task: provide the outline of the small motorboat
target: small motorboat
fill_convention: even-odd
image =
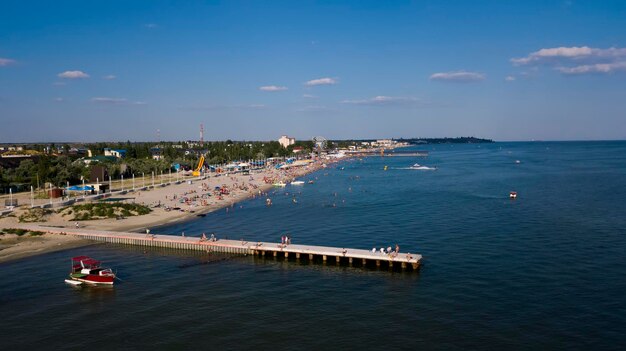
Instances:
[[[101,267],[101,262],[87,256],[79,256],[71,258],[71,270],[69,276],[69,280],[95,285],[113,285],[116,276],[110,268],[105,268]]]
[[[436,168],[425,166],[421,165],[417,163],[416,162],[413,166],[409,167],[410,169],[417,170],[436,170]]]
[[[296,181],[293,181],[289,184],[294,185],[302,185],[306,182],[302,181],[299,181],[300,180]]]
[[[309,184],[314,184],[314,181],[313,180],[309,180],[308,183]]]
[[[511,191],[509,195],[510,198],[513,199],[517,198],[517,192],[515,191]]]

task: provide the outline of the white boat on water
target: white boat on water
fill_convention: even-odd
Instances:
[[[417,170],[435,170],[438,168],[434,167],[430,167],[421,165],[417,163],[410,167],[409,167],[410,169]]]
[[[281,182],[274,183],[273,186],[278,187],[285,187],[286,185],[286,183],[285,183],[281,181]]]
[[[83,282],[71,279],[65,279],[65,283],[75,286],[81,285],[82,283]]]
[[[293,181],[289,184],[294,185],[302,185],[306,182],[298,180],[297,181]]]

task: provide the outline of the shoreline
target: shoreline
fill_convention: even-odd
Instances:
[[[0,242],[0,264],[11,262],[21,259],[42,254],[65,250],[97,244],[98,243],[72,236],[48,233],[38,236],[18,237],[14,235],[9,235],[5,234]],[[4,247],[6,244],[8,247]]]
[[[247,175],[242,174],[215,176],[194,182],[184,182],[118,196],[124,201],[131,200],[151,207],[152,211],[147,215],[129,217],[121,220],[113,219],[103,219],[78,222],[80,227],[85,229],[143,233],[146,230],[189,221],[202,215],[232,206],[258,196],[268,197],[275,181],[289,182],[324,169],[327,165],[336,164],[342,160],[329,160],[324,162],[318,161],[302,167],[284,170],[266,169],[260,172]],[[47,233],[37,237],[14,238],[6,235],[0,237],[0,264],[3,263],[41,254],[90,245],[94,242],[63,235]],[[16,217],[0,218],[0,228],[18,228],[23,225],[33,224],[41,227],[74,228],[75,222],[55,213],[49,216],[48,220],[40,222],[20,223]],[[201,192],[209,192],[217,186],[229,189],[228,195],[197,198]],[[192,201],[187,200],[182,205],[180,196],[193,196],[198,200]],[[179,210],[166,210],[166,206],[181,206]]]

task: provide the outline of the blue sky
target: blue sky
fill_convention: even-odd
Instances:
[[[504,140],[553,140],[626,139],[626,1],[230,1],[4,1],[0,13],[0,142],[127,140],[156,140],[158,129],[163,140],[198,139],[199,123],[205,124],[205,140],[244,139],[265,140],[288,134],[303,140],[318,135],[333,138],[476,136]]]

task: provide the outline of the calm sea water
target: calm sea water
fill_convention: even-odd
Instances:
[[[222,237],[277,241],[287,231],[297,243],[363,248],[400,245],[401,250],[424,254],[424,266],[416,274],[246,257],[233,257],[136,248],[102,244],[44,255],[0,265],[0,350],[37,349],[262,349],[378,349],[387,347],[433,349],[625,349],[626,343],[626,142],[555,142],[551,143],[498,143],[487,145],[441,145],[421,147],[430,151],[428,158],[393,157],[352,160],[305,177],[316,184],[281,189],[270,195],[275,205],[267,208],[263,198],[244,202],[228,212],[221,210],[194,221],[154,230],[160,233],[195,235],[213,232]],[[73,288],[63,283],[72,255],[89,254],[113,266],[123,280],[113,288]],[[404,170],[415,162],[439,168],[435,171]],[[515,190],[520,196],[510,201],[508,193]]]

